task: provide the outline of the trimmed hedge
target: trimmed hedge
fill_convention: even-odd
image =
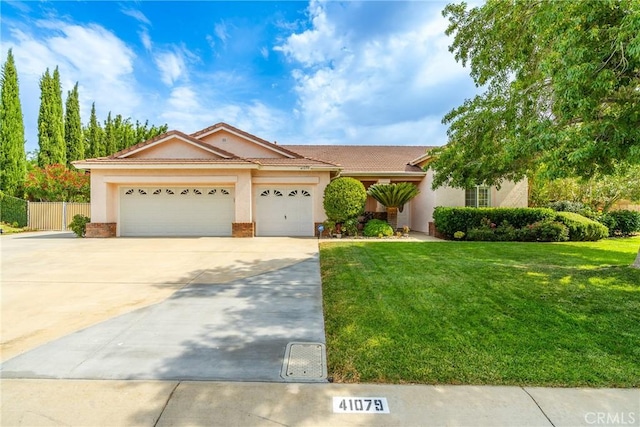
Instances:
[[[604,225],[598,222],[585,217],[577,213],[569,212],[557,212],[556,220],[566,226],[569,231],[569,240],[574,241],[596,241],[605,238],[609,235],[609,229]]]
[[[602,221],[609,227],[610,236],[629,236],[640,231],[640,212],[625,210],[619,210],[615,211],[611,211],[603,215]]]
[[[0,221],[10,224],[17,223],[18,227],[26,227],[28,223],[28,202],[25,200],[6,195],[0,192]]]
[[[545,208],[466,208],[436,207],[433,215],[436,228],[448,238],[452,238],[455,232],[461,231],[467,234],[470,229],[479,228],[485,226],[487,222],[498,225],[503,224],[505,221],[513,227],[519,229],[538,222],[547,221],[554,221],[557,213],[551,209]]]
[[[332,180],[326,187],[324,193],[323,206],[328,219],[335,221],[337,223],[341,223],[351,218],[361,215],[364,211],[367,195],[366,189],[362,183],[354,178],[346,177],[343,177]]]

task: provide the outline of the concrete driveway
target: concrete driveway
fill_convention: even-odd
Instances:
[[[67,233],[36,233],[1,237],[2,253],[2,378],[161,379],[183,379],[283,381],[280,373],[287,344],[291,342],[325,342],[317,242],[313,239],[279,238],[234,239],[230,238],[78,239]]]

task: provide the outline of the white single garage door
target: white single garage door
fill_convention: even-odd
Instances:
[[[127,186],[120,189],[120,220],[119,224],[121,236],[231,236],[234,217],[234,193],[232,187],[166,187],[162,186],[148,187]]]
[[[312,191],[310,187],[300,186],[255,186],[255,212],[256,236],[314,236]]]

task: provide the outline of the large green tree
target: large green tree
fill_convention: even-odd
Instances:
[[[611,173],[617,160],[640,164],[640,3],[636,0],[564,1],[507,1],[491,0],[481,6],[469,9],[464,3],[447,5],[443,13],[451,21],[446,33],[454,38],[450,48],[457,60],[470,67],[471,76],[483,92],[446,115],[444,121],[449,127],[449,144],[436,152],[438,158],[432,165],[437,173],[434,185],[449,184],[465,187],[477,184],[495,184],[504,179],[521,179],[543,163],[551,177],[577,176],[590,177],[594,172]]]
[[[18,77],[12,50],[8,50],[7,59],[2,68],[0,102],[0,190],[12,196],[21,197],[26,173],[26,163],[24,129],[23,117],[19,95],[19,88]]]
[[[39,145],[38,164],[42,167],[51,164],[66,164],[66,146],[64,138],[64,128],[62,98],[59,72],[57,66],[52,76],[47,68],[40,81],[41,95],[41,101],[38,119],[38,135]]]
[[[620,200],[628,200],[632,202],[640,202],[640,164],[628,167],[618,168],[613,174],[603,175],[598,174],[587,180],[575,178],[561,178],[553,180],[546,180],[538,174],[530,180],[530,205],[546,207],[550,202],[561,201],[580,202],[595,210],[607,212]]]
[[[71,161],[85,159],[85,149],[82,131],[82,124],[80,115],[80,111],[78,87],[78,83],[76,83],[72,91],[68,91],[65,108],[65,122],[64,135],[66,143],[67,165],[71,166]]]
[[[106,152],[104,148],[103,139],[102,135],[103,131],[99,123],[96,115],[95,102],[92,105],[89,122],[87,126],[84,130],[86,149],[86,156],[90,158],[96,158],[105,156]]]
[[[118,151],[117,148],[116,138],[115,131],[115,124],[110,111],[104,125],[103,142],[106,151],[106,155],[111,155]]]
[[[470,67],[471,76],[483,92],[447,114],[443,121],[449,126],[447,146],[433,151],[437,159],[430,165],[436,172],[433,186],[447,184],[460,187],[468,187],[479,184],[499,184],[503,179],[520,180],[543,165],[549,177],[590,176],[596,173],[610,174],[619,162],[640,163],[640,31],[640,2],[635,0],[563,1],[511,1],[489,0],[480,7],[469,8],[465,3],[448,5],[443,12],[450,22],[446,33],[454,36],[450,50],[463,65]],[[640,265],[640,251],[636,262]]]

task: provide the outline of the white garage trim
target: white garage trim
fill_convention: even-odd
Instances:
[[[313,212],[313,188],[309,186],[259,185],[254,188],[256,236],[314,236]]]
[[[203,176],[174,175],[170,176],[164,175],[143,175],[139,176],[125,175],[108,175],[103,177],[102,182],[107,183],[127,184],[134,185],[131,180],[135,180],[135,185],[161,184],[164,185],[175,186],[179,184],[190,184],[188,185],[198,184],[203,185]],[[235,184],[238,180],[237,175],[229,175],[227,176],[206,176],[206,181],[208,185]]]
[[[134,186],[122,186],[119,191],[120,211],[118,226],[120,236],[231,236],[235,211],[234,192],[233,187],[219,187],[215,186],[201,187],[188,186],[172,187],[159,185],[146,187]]]

